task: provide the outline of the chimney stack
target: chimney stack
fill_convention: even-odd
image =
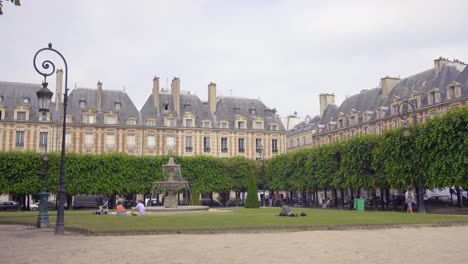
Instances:
[[[387,77],[381,78],[382,94],[382,96],[388,96],[389,94],[393,89],[400,81],[400,79],[386,76]]]
[[[210,83],[208,86],[208,102],[209,108],[212,114],[216,114],[215,113],[217,109],[216,108],[216,84],[212,82],[210,82]]]
[[[324,112],[329,104],[335,104],[335,95],[333,94],[321,94],[319,95],[320,103],[320,117],[322,117]]]
[[[444,65],[450,61],[446,58],[440,57],[439,58],[434,60],[434,65],[435,77],[437,77],[440,72],[441,72]]]
[[[99,81],[98,80],[97,87],[97,104],[96,109],[97,111],[101,111],[102,109],[102,83]]]
[[[172,93],[174,110],[175,110],[177,116],[180,117],[180,79],[176,77],[174,77],[171,84],[171,91]]]
[[[56,85],[55,104],[56,111],[59,111],[60,105],[62,101],[62,94],[63,88],[62,90],[63,84],[63,71],[62,69],[58,69],[56,72],[57,76],[56,77]]]
[[[156,77],[156,75],[153,79],[153,88],[152,92],[153,96],[153,101],[156,112],[156,116],[159,116],[160,114],[160,102],[159,85],[159,77]]]

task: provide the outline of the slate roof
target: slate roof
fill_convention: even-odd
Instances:
[[[128,117],[133,117],[138,120],[139,112],[126,92],[122,91],[102,89],[101,110],[97,112],[96,119],[96,123],[100,124],[104,123],[104,113],[111,111],[118,113],[117,124],[126,124]],[[84,88],[76,88],[71,90],[71,92],[68,97],[67,114],[71,114],[73,117],[73,123],[82,123],[83,112],[81,111],[88,109],[95,111],[97,108],[97,95],[98,91],[96,88],[92,89]],[[80,107],[80,101],[85,101],[86,105],[84,108]],[[120,102],[120,110],[116,109],[115,103]],[[63,107],[60,107],[60,115],[63,111]]]
[[[14,110],[15,106],[25,106],[29,108],[29,122],[35,122],[39,121],[38,105],[38,101],[36,93],[42,86],[41,84],[33,84],[10,82],[4,82],[0,81],[0,97],[2,97],[2,101],[0,103],[0,107],[5,107],[6,113],[2,114],[2,120],[10,121],[14,120]],[[50,110],[55,109],[55,103],[51,102]],[[22,98],[29,98],[29,102],[25,103]],[[52,110],[52,117],[54,117],[54,114]]]

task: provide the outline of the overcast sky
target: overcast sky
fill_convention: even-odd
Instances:
[[[103,89],[120,90],[125,88],[139,110],[151,94],[153,77],[159,75],[162,89],[175,76],[181,78],[181,89],[195,93],[203,100],[207,100],[207,85],[211,82],[217,83],[218,95],[259,98],[270,108],[276,108],[282,118],[296,111],[302,119],[308,114],[312,116],[319,114],[319,93],[335,93],[338,106],[349,95],[378,86],[381,76],[406,77],[433,67],[433,60],[441,56],[468,62],[468,1],[441,0],[343,1],[257,1],[253,0],[237,1],[206,1],[102,0],[96,1],[22,0],[20,8],[4,0],[4,15],[0,17],[0,81],[40,83],[42,78],[34,70],[32,60],[35,52],[50,43],[67,58],[69,70],[69,87],[95,88],[98,81],[103,82]],[[55,76],[49,83],[55,93]]]

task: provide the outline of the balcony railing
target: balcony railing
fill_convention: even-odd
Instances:
[[[222,147],[221,150],[222,153],[227,153],[228,152],[228,148],[226,147]]]
[[[275,154],[279,153],[278,152],[278,149],[272,149],[272,153]]]

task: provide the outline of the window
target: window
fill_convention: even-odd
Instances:
[[[105,147],[109,149],[113,149],[115,146],[115,135],[113,134],[109,134],[105,135]]]
[[[363,128],[363,132],[364,134],[368,134],[368,127],[366,126],[364,127]]]
[[[298,146],[300,145],[300,140],[298,137],[296,140],[297,145],[296,143],[296,146]]]
[[[243,121],[238,121],[238,128],[241,129],[245,129],[245,122]]]
[[[262,151],[263,151],[262,140],[261,138],[256,138],[255,142],[256,142],[255,144],[256,148],[256,152],[259,153]]]
[[[228,142],[227,144],[228,140],[227,142],[228,139],[226,137],[222,137],[221,140],[221,152],[223,153],[227,153],[228,151]]]
[[[116,110],[120,110],[121,108],[121,103],[119,102],[115,102],[115,108]]]
[[[164,103],[163,105],[163,109],[166,111],[170,110],[169,109],[169,104],[168,103]]]
[[[431,104],[435,104],[436,102],[436,95],[435,91],[434,91],[430,93],[430,95],[431,101],[430,99],[431,103]]]
[[[249,110],[251,115],[255,115],[256,113],[256,109],[252,109],[254,108],[250,109]]]
[[[378,127],[378,133],[381,135],[383,132],[383,124],[379,124]]]
[[[304,135],[303,140],[303,145],[306,145],[306,137]]]
[[[271,130],[278,130],[278,126],[276,124],[271,126]]]
[[[228,128],[228,123],[226,122],[222,122],[221,124],[221,128]]]
[[[342,128],[343,126],[343,121],[341,118],[339,121],[339,128]]]
[[[418,108],[418,104],[416,99],[410,101],[411,103],[414,107],[414,109],[417,109]]]
[[[185,122],[185,127],[193,127],[193,120],[191,119],[186,119]]]
[[[394,119],[393,122],[393,126],[394,128],[398,128],[399,126],[399,119]]]
[[[237,107],[235,108],[234,109],[234,113],[236,114],[240,114],[240,109],[241,108]]]
[[[156,121],[154,120],[147,120],[146,122],[147,126],[156,126]]]
[[[393,105],[392,106],[392,113],[394,114],[398,114],[398,109],[399,105],[397,104]]]
[[[193,150],[192,140],[192,136],[186,136],[185,139],[185,148],[186,152],[192,152]]]
[[[455,99],[455,86],[450,86],[448,90],[448,98],[446,99]]]
[[[355,130],[351,130],[351,137],[354,137],[355,135]]]
[[[272,153],[277,154],[278,152],[278,140],[276,139],[272,139]]]
[[[17,120],[24,121],[26,120],[26,112],[22,111],[18,111],[17,114]]]
[[[239,153],[243,153],[245,152],[245,148],[244,143],[245,139],[243,138],[239,138],[238,141],[238,151]]]
[[[41,115],[40,116],[40,121],[47,121],[47,114],[43,114]]]
[[[203,137],[203,142],[204,152],[210,152],[211,150],[211,146],[210,142],[211,138],[209,137]]]
[[[174,118],[170,118],[166,120],[166,123],[168,127],[175,127],[176,121]]]
[[[72,123],[73,119],[71,115],[67,115],[66,119],[66,123]]]
[[[350,119],[350,125],[352,125],[356,124],[356,121],[354,120],[356,120],[355,117],[356,116],[351,116]]]
[[[80,108],[85,108],[86,106],[86,101],[82,100],[80,100],[79,103]]]
[[[39,147],[42,148],[47,148],[48,138],[48,132],[40,132],[39,135]]]
[[[136,143],[135,139],[135,135],[127,135],[126,141],[127,145],[127,148],[132,149],[135,147]]]
[[[255,122],[255,128],[258,129],[262,129],[263,127],[263,126],[262,122]]]
[[[25,132],[23,131],[16,131],[16,147],[24,147],[24,140]]]
[[[136,125],[136,120],[132,118],[130,119],[128,119],[127,122],[128,125]]]
[[[28,97],[23,97],[22,100],[23,98],[23,103],[28,104],[30,102],[30,98]]]
[[[85,148],[92,148],[94,144],[93,145],[94,138],[93,134],[85,134],[85,140],[84,145],[85,143]]]
[[[94,124],[95,122],[95,116],[91,114],[87,114],[86,116],[85,114],[85,122],[88,124]]]
[[[72,147],[72,135],[71,133],[67,133],[65,139],[65,141],[66,147]]]
[[[147,136],[147,148],[150,149],[155,149],[156,144],[155,137],[154,135],[151,135]]]
[[[106,119],[106,124],[116,124],[116,117],[114,116],[107,116]]]
[[[167,136],[166,139],[166,149],[170,150],[174,149],[175,145],[175,138],[172,136]]]

